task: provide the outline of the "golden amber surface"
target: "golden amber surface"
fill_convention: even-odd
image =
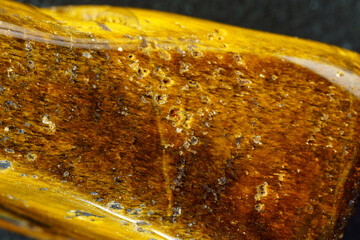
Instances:
[[[42,9],[9,1],[0,1],[0,227],[40,239],[233,239],[339,239],[359,194],[360,168],[360,58],[357,53],[320,43],[245,29],[173,14],[145,10],[102,6],[79,6]]]

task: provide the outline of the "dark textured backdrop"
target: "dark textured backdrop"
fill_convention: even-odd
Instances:
[[[39,6],[44,6],[74,4],[102,4],[137,7],[154,9],[178,13],[249,28],[295,36],[324,42],[336,45],[360,52],[360,0],[190,0],[186,1],[182,0],[82,0],[18,0],[19,2],[30,3]],[[360,240],[360,206],[357,211],[346,230],[344,240]],[[11,234],[0,229],[0,240],[28,239]]]

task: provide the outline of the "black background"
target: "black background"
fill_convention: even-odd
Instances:
[[[37,6],[44,6],[78,4],[102,4],[146,8],[178,13],[191,16],[208,19],[216,21],[244,27],[305,38],[333,44],[359,52],[360,52],[360,0],[237,0],[191,0],[187,1],[183,0],[117,0],[51,0],[17,0],[20,2],[31,3]],[[343,240],[360,240],[360,206],[358,206],[356,213],[351,220],[347,228]],[[0,229],[0,240],[28,239],[7,232]]]

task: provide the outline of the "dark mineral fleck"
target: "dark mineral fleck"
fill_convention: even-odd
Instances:
[[[0,170],[4,170],[11,167],[11,162],[10,162],[6,160],[0,160]]]

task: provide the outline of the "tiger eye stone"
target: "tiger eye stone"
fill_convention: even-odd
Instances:
[[[339,239],[359,194],[360,86],[360,56],[354,52],[320,43],[239,28],[172,14],[136,9],[96,6],[61,7],[42,9],[9,1],[1,1],[0,9],[0,227],[41,239],[332,239]]]

